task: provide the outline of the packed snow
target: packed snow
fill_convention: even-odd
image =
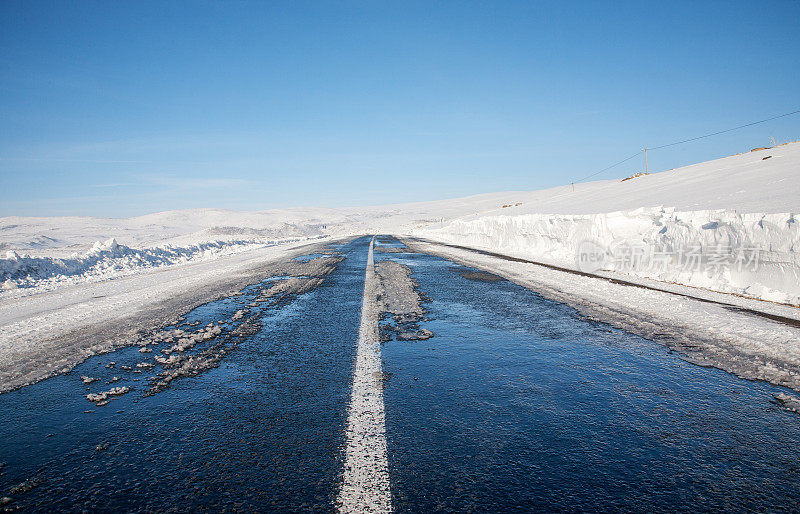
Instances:
[[[381,340],[387,340],[391,338],[393,332],[399,341],[424,340],[433,337],[433,333],[429,329],[420,328],[419,324],[423,319],[425,311],[422,306],[423,296],[418,289],[418,285],[411,277],[412,272],[409,267],[393,260],[387,259],[376,263],[374,267],[374,273],[377,280],[376,287],[380,312],[385,313],[387,319],[383,319],[380,325]],[[387,318],[391,315],[391,320]]]
[[[525,259],[590,271],[606,271],[735,294],[800,306],[800,227],[794,214],[739,213],[728,211],[677,211],[672,208],[655,207],[631,211],[585,215],[559,215],[523,214],[512,216],[486,216],[471,220],[455,220],[438,229],[417,230],[416,234],[440,241],[490,250]],[[593,250],[599,252],[597,265],[578,261],[589,244],[589,256]]]
[[[126,394],[131,390],[126,386],[122,387],[115,387],[110,389],[110,390],[98,393],[91,393],[86,395],[87,400],[94,403],[98,406],[103,406],[108,404],[109,400],[113,397],[120,396]]]
[[[4,290],[35,287],[39,290],[54,289],[63,283],[118,278],[127,274],[141,271],[148,268],[208,260],[246,249],[270,246],[288,241],[237,240],[229,241],[208,241],[182,247],[175,247],[170,245],[136,249],[121,245],[113,237],[104,242],[96,242],[84,255],[74,254],[67,258],[21,256],[14,250],[7,251],[6,258],[0,260],[0,281]]]

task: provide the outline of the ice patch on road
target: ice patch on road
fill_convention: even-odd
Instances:
[[[175,381],[182,378],[195,376],[219,366],[223,358],[240,342],[261,330],[260,319],[267,310],[287,301],[291,298],[311,291],[320,285],[326,276],[331,273],[342,259],[339,255],[300,262],[295,273],[309,276],[283,278],[274,283],[270,280],[263,281],[249,289],[247,294],[240,295],[240,302],[247,302],[255,308],[251,310],[238,309],[226,323],[236,324],[227,334],[223,333],[221,322],[211,323],[193,333],[180,329],[162,332],[161,341],[168,342],[178,339],[172,346],[161,350],[162,355],[156,355],[154,361],[164,369],[150,379],[151,385],[148,394],[155,394],[169,387]],[[197,345],[208,342],[212,344],[192,354],[187,353]]]
[[[207,327],[193,334],[188,334],[184,337],[181,337],[172,347],[162,350],[162,353],[168,355],[173,352],[183,352],[195,346],[197,343],[210,340],[219,335],[222,331],[220,326],[211,324]]]
[[[98,406],[102,406],[108,404],[110,398],[123,395],[129,392],[130,388],[126,386],[120,387],[115,387],[107,391],[99,393],[91,393],[86,395],[87,400],[94,403]]]
[[[163,390],[169,386],[175,379],[186,377],[195,376],[207,370],[217,367],[224,356],[231,350],[229,348],[219,344],[202,352],[198,355],[172,355],[168,360],[161,362],[166,367],[176,366],[172,369],[168,369],[154,377],[152,385],[148,394],[154,394]]]

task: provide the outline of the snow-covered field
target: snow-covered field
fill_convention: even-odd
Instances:
[[[490,250],[522,258],[588,271],[607,271],[625,275],[629,279],[646,278],[800,306],[800,226],[796,217],[800,211],[800,143],[794,143],[622,181],[602,181],[540,191],[515,196],[508,207],[464,216],[440,224],[416,228],[411,233],[434,240]]]
[[[780,316],[800,318],[800,232],[796,218],[800,205],[800,142],[621,181],[607,180],[530,192],[502,192],[434,202],[358,208],[298,208],[252,212],[201,209],[163,212],[129,219],[0,217],[0,313],[0,391],[69,367],[81,359],[124,343],[142,326],[164,322],[175,313],[179,300],[190,306],[254,279],[259,266],[285,258],[303,244],[371,233],[410,235],[435,241],[472,247],[642,283],[658,282],[662,288],[689,290],[693,296],[735,295],[751,308],[780,312]],[[741,360],[760,358],[765,362],[800,363],[800,341],[795,330],[763,328],[764,319],[736,318],[736,332],[750,334],[747,349],[722,343],[726,351],[740,352]],[[727,341],[736,335],[722,325],[735,313],[715,312],[712,324],[700,324],[710,313],[683,306],[673,297],[641,298],[603,290],[608,297],[594,296],[591,303],[621,312],[626,302],[660,302],[681,316],[654,318],[668,324],[680,319],[689,328],[703,325],[708,340]],[[797,376],[781,377],[785,366],[768,379],[797,387]],[[98,326],[111,327],[93,340],[68,335],[93,333]],[[555,272],[549,281],[571,281]],[[706,353],[723,352],[708,342]]]

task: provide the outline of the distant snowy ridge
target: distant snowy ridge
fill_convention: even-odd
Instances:
[[[112,275],[118,275],[143,269],[209,259],[220,255],[233,253],[245,249],[275,245],[282,242],[297,241],[297,238],[277,240],[249,239],[205,241],[185,246],[174,246],[169,244],[138,249],[118,244],[115,238],[111,238],[104,242],[97,241],[84,255],[75,254],[67,258],[33,257],[12,251],[7,252],[5,258],[0,258],[0,281],[4,290],[50,285],[67,280]]]
[[[587,271],[607,271],[739,295],[793,305],[800,305],[800,227],[794,214],[739,213],[722,210],[680,211],[670,208],[658,207],[631,211],[584,215],[523,214],[516,216],[485,216],[469,220],[454,220],[439,227],[418,229],[413,234],[439,241],[490,250],[521,258]],[[583,263],[578,260],[585,255],[587,245],[601,254],[597,263]],[[593,265],[591,269],[583,269],[582,265]]]

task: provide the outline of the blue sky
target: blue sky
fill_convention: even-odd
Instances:
[[[251,210],[300,205],[346,206],[429,200],[502,190],[531,190],[569,183],[628,156],[643,146],[655,146],[800,109],[800,2],[424,2],[334,1],[304,2],[47,2],[2,0],[0,10],[0,215],[72,215],[127,216],[169,209],[211,207]],[[667,169],[767,145],[771,136],[779,142],[800,139],[800,114],[727,134],[650,153],[651,170]],[[615,178],[637,172],[643,163],[638,158],[598,178]]]

